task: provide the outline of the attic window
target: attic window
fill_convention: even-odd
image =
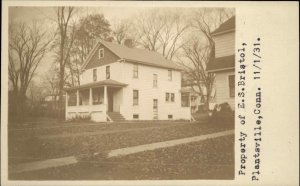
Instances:
[[[102,49],[99,49],[99,59],[104,58],[104,48],[100,48]]]

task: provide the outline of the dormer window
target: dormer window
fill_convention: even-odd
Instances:
[[[100,48],[102,49],[99,49],[99,59],[104,58],[104,48]]]

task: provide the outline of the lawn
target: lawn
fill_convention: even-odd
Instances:
[[[24,173],[20,174],[11,175],[9,179],[40,180],[140,180],[144,180],[189,179],[234,179],[234,135],[228,136],[197,142],[172,147],[143,152],[135,154],[108,159],[95,157],[90,159],[83,160],[77,164],[68,166]]]
[[[169,123],[145,123],[122,124],[100,125],[102,124],[86,126],[81,125],[69,127],[40,129],[21,131],[13,131],[9,133],[9,164],[40,160],[43,159],[55,158],[74,155],[77,156],[88,156],[96,152],[104,153],[110,150],[126,147],[182,138],[217,132],[226,130],[232,128],[232,126],[224,125],[220,126],[207,123]],[[53,135],[59,135],[54,137]]]

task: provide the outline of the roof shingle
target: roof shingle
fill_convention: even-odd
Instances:
[[[169,60],[165,59],[166,58],[162,55],[156,52],[145,50],[143,49],[131,48],[121,45],[109,42],[104,41],[100,40],[102,41],[98,41],[101,43],[113,52],[118,56],[130,62],[141,63],[141,64],[153,66],[167,68],[178,70],[182,70],[182,68],[177,65],[173,62]]]

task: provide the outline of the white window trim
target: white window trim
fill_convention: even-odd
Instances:
[[[139,90],[135,89],[133,91],[133,97],[132,95],[133,102],[133,106],[138,106],[139,104],[139,98],[140,94],[139,96]],[[134,103],[134,91],[137,91],[137,104]]]
[[[97,68],[94,68],[93,71],[93,82],[96,81],[97,81],[98,77],[97,76]],[[95,76],[97,78],[94,79]],[[94,74],[95,71],[96,73]]]
[[[174,93],[170,93],[170,101],[171,103],[175,103],[175,93]],[[172,102],[172,94],[174,95],[174,100]]]
[[[139,75],[139,68],[138,64],[133,64],[133,77],[134,79],[138,79]],[[135,65],[137,68],[137,76],[135,76],[134,72],[135,74]]]
[[[168,103],[175,103],[175,93],[173,93],[167,92],[165,93],[165,97],[166,99],[166,94],[168,93],[169,95],[169,99],[167,100],[165,99],[165,102]],[[172,95],[171,97],[172,93],[174,96],[174,101],[171,100]]]
[[[165,95],[165,100],[167,103],[172,102],[170,100],[172,99],[170,98],[171,96],[169,92],[166,92]],[[166,101],[167,93],[169,95],[167,100]]]
[[[99,51],[98,55],[99,59],[104,58],[104,48],[100,48]],[[101,57],[101,51],[103,51],[103,57]]]
[[[105,67],[105,78],[107,79],[111,79],[111,70],[109,65]],[[109,71],[106,70],[109,69]],[[108,76],[109,74],[109,78]],[[109,72],[109,73],[108,74],[108,72]]]

